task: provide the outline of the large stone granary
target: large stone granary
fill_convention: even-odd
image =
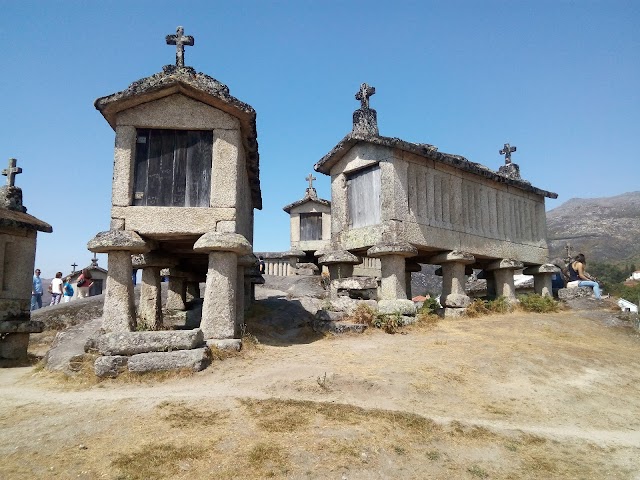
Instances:
[[[98,233],[88,244],[90,251],[108,254],[108,274],[104,307],[103,328],[108,331],[127,331],[141,327],[158,330],[162,324],[160,293],[161,272],[170,279],[168,305],[183,310],[187,291],[198,297],[197,283],[206,280],[201,325],[205,338],[236,338],[243,320],[244,300],[250,289],[244,269],[255,262],[252,252],[254,218],[253,209],[262,207],[255,111],[252,107],[230,95],[228,87],[211,77],[184,65],[184,45],[194,45],[193,37],[183,35],[181,26],[177,34],[168,36],[166,42],[176,45],[176,65],[165,66],[161,72],[134,82],[126,90],[95,100],[95,106],[115,131],[115,146],[110,231]],[[133,267],[143,269],[141,298],[138,313],[134,310],[132,272]]]
[[[369,98],[376,90],[364,83],[356,95],[362,107],[354,112],[352,131],[315,165],[315,170],[331,176],[331,251],[319,259],[337,274],[339,265],[343,276],[349,276],[354,264],[371,257],[380,258],[382,273],[379,297],[382,301],[407,299],[406,276],[420,264],[442,264],[443,286],[441,301],[451,314],[458,313],[468,305],[469,297],[464,293],[465,274],[472,267],[490,272],[489,281],[495,284],[495,294],[513,298],[513,271],[527,267],[527,272],[535,275],[538,293],[550,293],[550,276],[555,267],[545,266],[548,259],[546,232],[545,197],[556,198],[556,194],[535,187],[520,178],[518,166],[510,162],[511,149],[506,145],[507,163],[497,172],[459,156],[440,152],[433,145],[413,143],[379,135],[376,112],[369,107]]]

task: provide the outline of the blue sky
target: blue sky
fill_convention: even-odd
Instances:
[[[377,110],[381,135],[436,145],[440,151],[457,154],[496,170],[504,162],[498,151],[506,141],[519,148],[512,158],[520,167],[522,176],[538,187],[559,193],[559,199],[546,201],[549,210],[574,197],[593,198],[639,190],[637,142],[640,138],[640,7],[639,1],[293,1],[99,1],[0,1],[0,40],[3,63],[0,79],[0,161],[3,169],[12,156],[25,171],[16,177],[29,212],[54,226],[54,234],[39,234],[36,264],[47,278],[59,270],[68,273],[71,264],[89,265],[92,254],[86,250],[86,241],[109,226],[114,132],[93,105],[95,99],[124,89],[133,81],[154,74],[175,60],[175,47],[165,45],[164,37],[181,24],[196,43],[186,49],[186,64],[228,85],[232,95],[256,109],[264,209],[256,212],[254,250],[288,250],[290,225],[282,207],[302,197],[311,167],[351,129],[351,113],[360,105],[353,97],[362,81],[377,87],[370,105]],[[330,200],[329,178],[316,173],[318,195]],[[101,266],[106,266],[106,256],[100,255]]]

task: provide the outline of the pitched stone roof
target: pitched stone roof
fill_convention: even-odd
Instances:
[[[2,208],[0,208],[0,227],[19,228],[24,228],[32,230],[37,230],[42,232],[51,233],[53,230],[51,225],[31,215],[24,212]]]
[[[307,189],[304,198],[287,205],[283,209],[286,213],[290,213],[293,208],[304,204],[308,202],[313,202],[322,205],[330,207],[331,205],[331,201],[319,198],[315,192],[315,188],[312,189]]]
[[[352,132],[347,135],[326,155],[313,166],[316,171],[329,175],[331,167],[342,158],[352,147],[361,142],[392,148],[397,148],[431,160],[439,162],[470,173],[478,175],[500,183],[504,183],[521,189],[530,192],[550,198],[557,198],[557,193],[546,191],[535,187],[526,181],[509,178],[498,173],[481,164],[472,162],[461,156],[439,152],[434,145],[408,142],[397,138],[363,134],[358,132]]]
[[[253,206],[258,209],[262,209],[262,202],[259,175],[259,159],[256,124],[256,112],[251,106],[230,95],[228,87],[215,79],[203,73],[197,72],[191,67],[178,67],[174,65],[163,66],[163,71],[134,82],[125,90],[97,99],[94,103],[95,108],[99,110],[115,131],[117,113],[124,110],[177,93],[180,93],[225,112],[237,118],[240,122],[243,135],[243,143],[247,157],[247,171],[251,188]]]

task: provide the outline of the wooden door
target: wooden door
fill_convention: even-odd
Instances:
[[[355,172],[347,177],[348,212],[350,227],[355,228],[378,224],[381,222],[381,168],[377,165]]]
[[[300,241],[322,240],[322,213],[300,213]]]
[[[213,131],[198,131],[151,129],[138,129],[137,133],[134,184],[134,205],[149,206],[200,207],[208,207],[210,203]]]

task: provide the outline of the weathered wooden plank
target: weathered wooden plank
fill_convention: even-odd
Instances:
[[[174,151],[173,175],[171,206],[181,207],[185,206],[186,176],[186,171],[188,140],[188,131],[176,131]]]
[[[322,213],[302,213],[300,216],[300,240],[305,241],[318,240],[322,240]]]
[[[163,206],[172,206],[172,200],[173,172],[174,157],[176,141],[176,132],[171,130],[162,130],[160,138],[162,151],[160,159],[160,190],[158,194],[159,201],[158,205]]]
[[[353,228],[376,224],[380,223],[381,215],[381,203],[380,199],[381,191],[381,171],[378,165],[358,172],[350,176],[347,182],[348,194],[349,216],[350,222]]]
[[[161,187],[161,166],[162,144],[161,140],[162,136],[161,131],[157,130],[150,130],[148,139],[149,145],[149,149],[147,169],[148,169],[147,178],[147,189],[145,193],[146,199],[145,206],[161,206],[159,194]]]
[[[137,134],[134,172],[134,182],[133,205],[140,206],[145,206],[147,201],[148,162],[149,148],[149,129],[137,129]]]

